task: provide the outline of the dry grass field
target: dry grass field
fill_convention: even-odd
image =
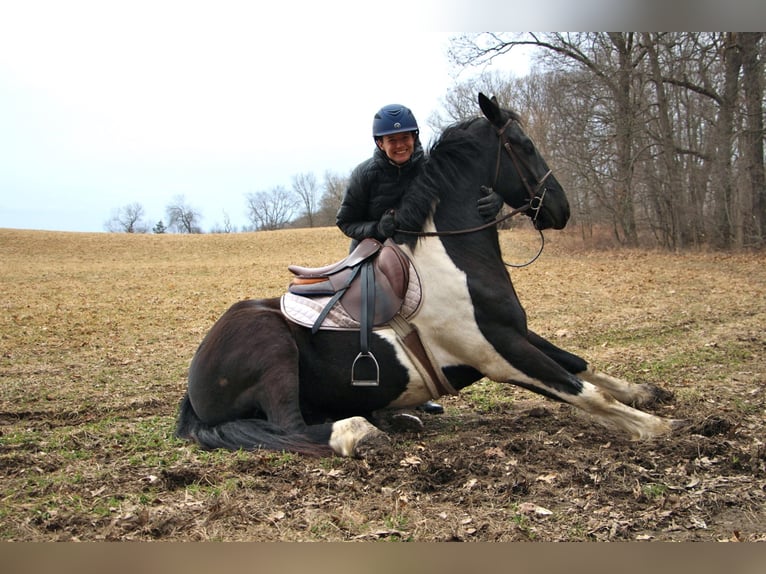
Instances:
[[[315,459],[284,453],[206,452],[173,437],[176,409],[185,388],[186,370],[197,345],[218,316],[231,304],[243,298],[280,295],[288,284],[287,264],[319,265],[338,260],[346,251],[347,242],[335,228],[226,235],[119,235],[0,230],[0,481],[0,539],[19,541],[169,540],[411,541],[762,541],[766,540],[766,271],[763,254],[671,253],[648,251],[596,251],[583,248],[575,233],[548,232],[546,251],[534,265],[511,273],[533,329],[592,362],[597,368],[632,381],[652,381],[673,392],[674,400],[654,408],[660,414],[689,420],[689,427],[672,436],[640,443],[593,424],[586,415],[517,388],[482,380],[458,397],[444,398],[445,415],[425,415],[423,433],[393,435],[393,456],[387,460]],[[502,231],[504,252],[530,240],[513,231]]]

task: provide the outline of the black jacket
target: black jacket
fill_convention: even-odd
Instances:
[[[377,227],[379,221],[386,211],[397,208],[409,185],[419,173],[424,156],[424,152],[419,140],[416,139],[413,154],[409,161],[399,166],[390,161],[383,151],[377,147],[372,157],[358,165],[351,174],[348,186],[341,205],[336,216],[336,224],[345,234],[355,240],[352,245],[364,238],[371,237],[383,242],[386,238],[379,235]]]

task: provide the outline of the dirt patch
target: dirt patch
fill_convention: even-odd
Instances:
[[[458,397],[444,398],[445,415],[423,415],[424,431],[392,435],[393,455],[376,460],[316,459],[281,453],[205,452],[172,438],[176,408],[184,390],[186,367],[201,337],[229,304],[252,295],[278,295],[286,283],[286,264],[322,264],[341,257],[347,242],[333,229],[221,236],[168,237],[0,231],[2,315],[0,326],[0,472],[4,486],[0,531],[3,540],[254,540],[577,541],[581,540],[766,541],[765,378],[766,273],[761,255],[701,253],[681,255],[642,251],[598,252],[579,249],[573,235],[548,234],[545,255],[531,267],[511,272],[533,328],[556,343],[589,359],[599,369],[634,382],[653,381],[674,394],[672,401],[651,408],[657,414],[689,421],[677,434],[645,442],[632,442],[618,432],[595,425],[586,415],[518,389],[483,380]],[[503,231],[504,251],[526,239]]]

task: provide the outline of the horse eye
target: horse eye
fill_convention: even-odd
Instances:
[[[512,145],[519,147],[524,154],[531,156],[535,154],[535,149],[534,144],[530,138],[522,131],[517,132],[519,133],[513,132],[508,135],[508,138]]]
[[[534,144],[530,138],[524,134],[518,135],[515,134],[509,137],[509,141],[516,147],[521,150],[524,154],[530,156],[535,154],[535,148]]]

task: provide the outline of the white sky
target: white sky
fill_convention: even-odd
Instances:
[[[683,15],[708,13],[709,29],[737,29],[727,14],[746,16],[743,23],[763,24],[747,7],[759,10],[761,0],[733,0],[744,7],[716,9],[713,0],[703,0],[703,9],[669,11],[662,0],[537,0],[523,3],[498,0],[206,0],[0,0],[0,227],[100,232],[115,209],[134,202],[143,204],[149,224],[165,218],[165,206],[178,194],[202,214],[203,230],[222,224],[225,211],[238,228],[247,223],[245,194],[279,186],[291,187],[294,174],[313,172],[321,183],[327,170],[344,176],[372,152],[371,124],[374,111],[390,102],[411,106],[421,126],[423,144],[432,136],[424,124],[453,84],[446,51],[449,38],[463,31],[486,29],[610,29],[651,28],[648,18],[660,18],[657,28],[683,29]],[[504,60],[494,68],[525,74],[529,65],[523,57],[519,62]]]
[[[429,30],[417,25],[417,10],[381,3],[341,2],[353,10],[354,21],[334,20],[328,2],[286,3],[276,19],[262,10],[273,2],[195,2],[156,0],[149,2],[40,2],[27,0],[0,6],[0,227],[102,232],[114,209],[135,202],[142,204],[150,225],[165,217],[165,206],[178,194],[202,214],[203,230],[223,222],[225,211],[237,227],[247,224],[245,194],[282,185],[290,189],[294,174],[312,172],[321,183],[327,170],[345,176],[372,152],[371,124],[374,111],[389,103],[402,103],[413,109],[420,123],[424,145],[432,136],[425,123],[453,83],[446,52],[449,38],[459,32]],[[293,16],[298,25],[286,25]]]

